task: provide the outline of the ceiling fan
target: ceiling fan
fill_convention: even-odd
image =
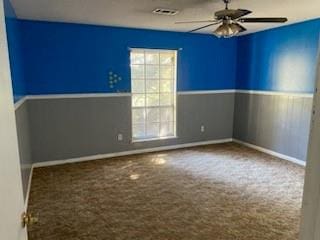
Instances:
[[[195,32],[202,29],[210,27],[221,23],[221,25],[212,33],[218,37],[222,37],[227,38],[232,37],[238,34],[248,30],[239,23],[285,23],[288,19],[284,17],[270,18],[245,18],[243,17],[253,12],[245,9],[229,9],[229,5],[232,0],[222,0],[225,4],[225,9],[215,12],[214,19],[210,20],[198,21],[194,21],[176,22],[176,24],[199,23],[210,23],[206,25],[195,29],[188,32]]]

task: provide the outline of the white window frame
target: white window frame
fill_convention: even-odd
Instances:
[[[131,103],[131,136],[131,140],[133,143],[138,142],[143,142],[161,140],[168,139],[177,138],[177,68],[178,52],[177,50],[167,49],[159,49],[137,48],[130,48],[130,72],[133,65],[139,65],[137,64],[132,64],[131,61],[131,53],[135,51],[140,52],[144,52],[144,54],[147,52],[156,52],[160,54],[161,53],[173,53],[175,58],[174,61],[173,67],[174,72],[173,77],[173,94],[172,92],[173,98],[173,134],[172,136],[154,137],[134,138],[133,133],[133,109],[137,109],[142,108],[146,109],[149,108],[153,108],[152,106],[147,107],[147,103],[145,99],[145,103],[144,107],[133,107]],[[146,96],[147,95],[146,84],[147,79],[146,78],[146,72],[145,70],[147,65],[144,61],[144,73],[145,89],[143,94]],[[131,80],[131,101],[132,103],[132,95],[133,97],[132,88],[133,80],[131,76],[130,82]],[[160,106],[154,106],[154,108],[168,107],[169,106],[162,106],[158,105]],[[161,74],[159,71],[159,84],[161,84],[160,75]],[[145,128],[146,128],[147,122],[146,120],[145,124]],[[159,96],[161,92],[159,87]],[[161,125],[161,118],[160,120],[160,127]],[[159,61],[159,66],[161,66],[160,62]],[[160,100],[160,95],[159,98]]]

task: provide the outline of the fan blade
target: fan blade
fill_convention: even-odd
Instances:
[[[283,23],[288,21],[288,19],[286,18],[242,18],[238,20],[239,22],[248,23]]]
[[[234,20],[247,15],[251,13],[252,13],[252,11],[244,9],[236,9],[238,10],[232,9],[225,9],[217,12],[215,12],[215,15],[216,19],[225,19],[226,17],[232,20]]]
[[[236,24],[240,29],[239,33],[246,31],[247,29],[238,23],[233,23]]]
[[[201,20],[199,21],[189,21],[175,22],[175,24],[181,24],[196,23],[214,23],[218,21],[214,20]]]
[[[190,31],[188,32],[190,33],[203,29],[217,24],[221,22],[215,22],[217,23],[213,23],[197,28]]]
[[[244,9],[239,9],[237,10],[236,10],[234,14],[231,16],[230,16],[232,20],[234,20],[247,15],[252,13],[252,11]]]

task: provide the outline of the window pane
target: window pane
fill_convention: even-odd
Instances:
[[[172,79],[173,77],[173,67],[171,66],[161,66],[161,76],[159,76],[163,79]]]
[[[146,53],[146,64],[159,64],[159,53],[153,53],[149,52],[151,53]]]
[[[174,63],[174,54],[170,53],[161,53],[160,56],[160,63],[166,65],[173,65]]]
[[[143,80],[133,80],[132,83],[132,93],[144,93],[145,91],[145,81]]]
[[[137,52],[138,53],[131,53],[131,64],[144,64],[144,54],[142,51],[141,53]]]
[[[131,62],[131,70],[132,114],[132,137],[134,140],[156,138],[174,136],[176,127],[175,106],[175,89],[176,59],[175,51],[168,50],[151,50],[137,49],[132,51],[130,56]]]
[[[145,124],[134,124],[133,126],[133,130],[132,134],[133,138],[136,138],[137,139],[145,137]]]
[[[147,108],[146,113],[147,111],[147,121],[150,122],[160,122],[160,109],[158,108]]]
[[[169,93],[173,92],[173,81],[169,80],[164,80],[160,82],[160,90],[161,92],[165,92]]]
[[[173,96],[172,94],[168,94],[164,93],[165,94],[160,94],[160,105],[163,106],[168,106],[173,104]]]
[[[173,107],[168,107],[170,108],[161,108],[160,114],[161,112],[160,118],[161,116],[161,122],[173,122],[174,120],[174,111]]]
[[[145,105],[150,106],[159,106],[159,94],[147,94],[146,97],[147,100],[147,104]]]
[[[132,106],[135,107],[144,107],[145,105],[145,95],[143,94],[133,94],[132,97]]]
[[[144,79],[144,65],[132,65],[131,68],[131,78],[136,79]]]
[[[132,120],[133,124],[142,123],[146,122],[145,121],[145,109],[132,109]]]
[[[146,134],[147,136],[152,138],[159,137],[159,123],[147,123],[147,132]]]
[[[170,123],[161,123],[160,130],[160,136],[163,137],[174,136],[174,123],[172,122],[168,122]]]
[[[159,79],[159,66],[146,65],[146,78],[149,79]]]
[[[159,93],[159,81],[155,80],[151,81],[146,81],[146,92],[149,93]]]

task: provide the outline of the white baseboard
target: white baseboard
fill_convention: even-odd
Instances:
[[[233,142],[235,142],[248,147],[264,153],[280,158],[291,162],[302,166],[306,166],[306,162],[299,159],[282,154],[265,148],[255,145],[242,141],[237,139],[233,139]]]
[[[126,151],[113,153],[104,154],[100,154],[68,159],[64,159],[51,161],[34,163],[30,174],[28,189],[27,196],[29,193],[31,182],[33,168],[43,167],[73,163],[88,161],[101,159],[108,158],[131,155],[144,153],[148,153],[161,151],[178,149],[206,145],[224,143],[231,142],[235,142],[246,146],[259,151],[294,163],[302,166],[306,166],[306,162],[299,159],[282,154],[262,147],[245,142],[237,139],[227,138],[228,139],[213,140],[182,144],[167,146],[163,146],[159,147],[142,149]]]
[[[34,168],[43,167],[73,163],[88,161],[109,158],[138,154],[144,153],[148,153],[161,151],[178,149],[205,145],[216,144],[223,143],[232,142],[232,138],[229,138],[225,139],[221,139],[217,140],[205,141],[190,143],[174,145],[151,148],[142,149],[126,151],[114,153],[102,154],[87,156],[76,158],[67,159],[42,162],[34,163],[33,166]]]
[[[30,171],[28,182],[26,195],[25,198],[25,210],[27,213],[28,207],[28,205],[30,193],[32,181],[33,173],[34,166],[32,164]]]

